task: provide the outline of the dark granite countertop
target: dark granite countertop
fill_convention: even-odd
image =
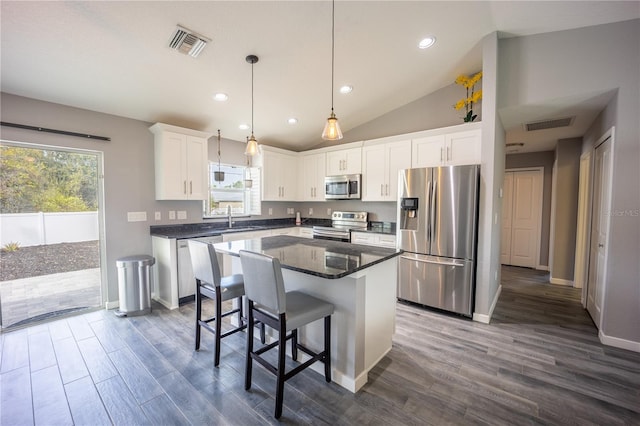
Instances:
[[[371,221],[368,226],[366,230],[352,230],[359,232],[366,232],[382,234],[389,235],[396,235],[396,226],[395,222],[385,222]]]
[[[150,236],[180,239],[187,239],[212,236],[216,236],[228,233],[254,231],[291,227],[295,227],[295,219],[291,218],[277,219],[253,220],[234,221],[233,228],[228,228],[227,222],[207,222],[190,224],[150,226]],[[311,227],[315,225],[331,226],[331,220],[327,219],[303,219],[301,227]]]
[[[241,249],[266,254],[278,258],[283,268],[292,270],[328,279],[334,279],[341,278],[402,254],[401,250],[340,242],[327,240],[311,239],[289,236],[273,236],[254,239],[219,243],[213,244],[217,251],[238,257]]]

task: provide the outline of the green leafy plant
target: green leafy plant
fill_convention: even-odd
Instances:
[[[17,251],[20,247],[19,243],[17,242],[10,242],[6,244],[5,245],[2,249],[3,251],[8,252],[13,252]]]

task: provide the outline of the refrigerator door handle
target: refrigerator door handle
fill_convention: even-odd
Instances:
[[[436,204],[437,200],[436,196],[437,190],[437,183],[434,179],[432,182],[432,188],[430,208],[430,229],[431,227],[430,243],[432,243],[433,236],[435,235],[436,225],[436,214],[437,206]]]
[[[412,257],[401,255],[400,258],[421,263],[437,264],[442,265],[462,267],[464,266],[464,263],[458,261],[452,260],[448,261],[444,260],[433,260],[423,259]]]
[[[427,206],[426,208],[427,218],[430,218],[432,210],[431,205],[431,198],[432,182],[429,180],[427,183]],[[431,221],[429,221],[426,225],[426,237],[429,245],[430,245],[432,229],[431,226]]]

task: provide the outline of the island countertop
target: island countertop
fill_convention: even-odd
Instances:
[[[401,250],[363,245],[320,239],[311,239],[289,236],[273,236],[253,239],[217,243],[213,244],[216,251],[238,257],[240,249],[269,255],[279,259],[283,269],[287,269],[328,279],[338,279],[385,261],[401,254]]]

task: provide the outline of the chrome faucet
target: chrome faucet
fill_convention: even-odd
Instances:
[[[233,225],[232,218],[232,209],[230,204],[228,205],[227,206],[228,226],[228,228],[232,228],[232,223]]]

